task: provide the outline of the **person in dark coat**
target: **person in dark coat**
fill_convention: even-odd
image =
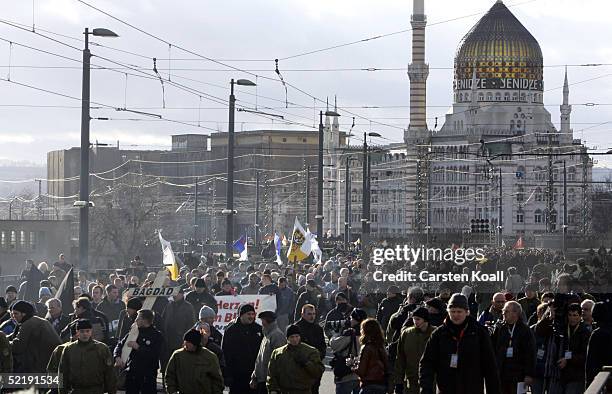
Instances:
[[[444,321],[447,317],[446,309],[446,305],[441,299],[437,298],[433,298],[425,302],[425,304],[429,312],[430,324],[437,327],[443,324]]]
[[[127,301],[126,309],[120,312],[119,317],[119,322],[117,330],[117,337],[119,340],[129,333],[132,326],[135,321],[137,316],[137,312],[142,308],[142,302],[140,298],[132,298]]]
[[[496,325],[492,337],[492,341],[500,374],[502,386],[502,393],[507,394],[515,394],[517,390],[517,384],[521,381],[531,386],[535,374],[536,352],[535,339],[530,329],[522,320],[523,311],[519,303],[514,301],[509,301],[504,306],[502,312],[504,319],[502,323]]]
[[[93,339],[106,344],[110,343],[110,339],[108,327],[108,321],[103,313],[93,309],[90,299],[86,297],[80,297],[75,304],[75,312],[69,315],[71,322],[61,333],[60,336],[63,340],[68,340],[70,337],[70,332],[69,328],[70,324],[76,324],[76,321],[80,319],[87,319],[92,324],[93,330]]]
[[[317,321],[316,314],[316,308],[311,304],[307,304],[302,307],[301,319],[294,324],[300,329],[302,342],[313,347],[319,351],[320,359],[321,357],[322,362],[325,358],[327,347],[323,330],[321,326],[315,322]],[[312,388],[312,394],[319,394],[320,380],[318,380]]]
[[[328,338],[338,335],[348,327],[344,323],[348,324],[350,314],[353,309],[349,303],[348,298],[344,293],[340,292],[335,294],[335,307],[326,315],[325,322],[325,332]]]
[[[468,300],[464,295],[456,293],[450,299],[448,305],[449,318],[433,332],[427,344],[419,366],[419,384],[421,388],[421,394],[436,394],[435,382],[440,394],[483,394],[485,385],[487,394],[501,394],[499,376],[492,344],[487,329],[481,325],[472,317],[468,315]]]
[[[583,393],[585,385],[585,365],[590,332],[581,320],[582,309],[579,303],[573,303],[568,306],[567,313],[567,345],[563,356],[558,362],[561,372],[561,382],[564,389],[564,394],[579,394]]]
[[[139,310],[135,319],[138,329],[138,338],[134,341],[128,341],[129,332],[118,343],[114,350],[115,366],[126,369],[127,372],[125,384],[126,394],[151,393],[156,393],[157,377],[160,356],[163,343],[163,339],[162,334],[153,326],[154,316],[152,310]],[[123,348],[126,343],[128,347],[132,348],[126,364],[121,358]]]
[[[612,304],[606,304],[602,302],[598,302],[593,306],[592,315],[594,320],[598,328],[593,331],[589,340],[587,351],[585,370],[586,370],[586,386],[590,385],[597,374],[602,371],[603,366],[612,365]]]
[[[250,304],[242,304],[239,309],[236,321],[231,324],[226,328],[223,339],[222,348],[226,359],[227,373],[227,378],[225,384],[230,390],[230,394],[254,394],[256,391],[250,388],[250,379],[263,336],[261,326],[254,321],[256,316],[254,307]]]
[[[183,289],[180,292],[173,296],[173,300],[169,302],[164,311],[163,318],[163,333],[165,340],[161,358],[162,364],[162,370],[166,369],[167,363],[172,353],[183,345],[183,337],[184,333],[191,329],[196,320],[193,306],[184,299]]]
[[[403,301],[400,296],[401,292],[398,286],[392,285],[387,290],[387,297],[380,302],[376,315],[376,319],[377,319],[383,329],[386,330],[390,319],[392,315],[398,311]]]
[[[306,284],[306,291],[299,295],[297,301],[294,314],[294,321],[298,321],[301,316],[301,309],[303,305],[310,304],[314,305],[317,309],[319,316],[321,315],[320,305],[322,293],[322,290],[317,286],[315,280],[309,279]]]
[[[9,338],[13,355],[15,359],[14,372],[27,373],[41,373],[46,372],[47,363],[55,347],[61,344],[60,338],[51,324],[46,320],[36,316],[34,306],[28,302],[21,300],[13,304],[12,309],[12,314],[14,319],[17,323],[17,327],[15,331]]]
[[[114,285],[111,284],[106,286],[106,296],[98,306],[94,309],[103,313],[109,321],[110,336],[116,336],[119,319],[119,315],[121,311],[125,310],[126,306],[124,302],[120,300],[119,289]]]
[[[209,337],[208,341],[216,343],[220,347],[222,344],[223,334],[217,329],[214,326],[215,321],[217,316],[215,311],[211,308],[205,305],[200,308],[199,314],[199,321],[196,326],[200,323],[206,323],[209,327],[208,335]]]
[[[195,290],[191,291],[186,294],[185,299],[193,306],[195,311],[199,311],[203,306],[207,306],[213,309],[216,313],[218,309],[217,303],[213,295],[209,293],[204,280],[200,278],[195,281]]]

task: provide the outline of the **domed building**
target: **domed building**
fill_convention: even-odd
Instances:
[[[413,176],[417,179],[408,200],[413,206],[411,220],[415,233],[442,233],[461,234],[465,241],[501,243],[500,230],[507,243],[523,236],[528,246],[532,246],[537,234],[562,232],[564,228],[570,233],[588,232],[590,220],[589,192],[592,163],[581,140],[574,139],[570,123],[569,87],[566,70],[559,128],[554,125],[543,103],[544,85],[544,67],[542,50],[534,37],[501,0],[497,0],[490,9],[467,33],[459,43],[454,60],[453,104],[447,113],[440,129],[430,130],[425,122],[417,124],[414,119],[425,111],[425,84],[414,76],[415,63],[420,63],[420,69],[428,69],[424,59],[425,45],[418,32],[413,33],[420,39],[416,46],[413,36],[413,62],[408,68],[411,84],[411,123],[405,134],[408,156],[416,160]],[[422,0],[414,0],[415,14],[413,19],[426,21]],[[421,83],[418,98],[413,98],[413,80]],[[484,232],[472,232],[474,220]],[[566,183],[563,175],[565,165]]]

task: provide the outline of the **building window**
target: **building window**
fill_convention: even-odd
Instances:
[[[307,141],[306,137],[305,139],[304,137],[302,140],[303,143],[306,143]]]
[[[0,247],[4,249],[5,248],[7,247],[7,240],[6,233],[5,231],[1,231],[0,236]]]
[[[519,223],[524,223],[524,213],[522,211],[518,211],[516,217],[516,222]]]
[[[287,138],[282,138],[282,142],[287,142]]]
[[[29,247],[31,250],[35,250],[36,248],[36,233],[34,232],[29,232]]]
[[[537,223],[542,223],[542,211],[538,209],[538,210],[535,211],[534,218],[534,222]]]

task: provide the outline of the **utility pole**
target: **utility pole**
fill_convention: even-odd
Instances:
[[[367,176],[368,176],[368,153],[367,138],[367,134],[368,133],[364,132],[363,142],[363,151],[362,174],[362,216],[361,220],[362,228],[362,235],[361,240],[362,246],[366,245],[367,237],[367,229],[368,231],[367,222],[369,219],[367,210],[368,200],[369,200]]]
[[[233,189],[234,167],[234,126],[235,121],[234,117],[235,109],[234,79],[231,79],[230,85],[231,87],[229,101],[229,113],[228,136],[227,159],[227,164],[226,207],[225,211],[226,217],[226,236],[225,243],[226,259],[229,259],[233,254]]]
[[[84,271],[88,271],[89,231],[88,233],[89,219],[89,173],[90,119],[90,65],[91,53],[88,46],[89,31],[86,27],[85,34],[85,47],[83,51],[82,84],[81,128],[80,161],[80,181],[79,200],[86,202],[79,210],[79,258],[80,268]]]
[[[323,238],[323,145],[324,139],[323,116],[323,111],[320,111],[320,115],[318,147],[318,166],[317,193],[317,213],[316,217],[317,227],[317,236],[320,242]]]
[[[349,203],[351,194],[350,187],[350,169],[349,171],[350,156],[346,156],[345,173],[345,210],[344,233],[344,238],[345,250],[348,250],[350,239],[350,224],[349,222],[350,218],[350,214]]]
[[[255,236],[254,238],[255,242],[255,246],[259,246],[259,216],[260,194],[260,175],[258,170],[256,173],[256,199],[255,220]]]
[[[562,232],[562,239],[563,243],[562,248],[564,255],[565,255],[567,249],[567,245],[566,243],[568,214],[567,205],[567,181],[566,162],[567,161],[563,160],[563,201],[564,211]]]
[[[498,220],[499,244],[500,248],[502,246],[503,236],[503,186],[502,169],[500,164],[499,173],[499,211]]]
[[[42,180],[40,179],[35,179],[35,182],[38,182],[38,190],[37,209],[37,219],[41,221],[42,205]]]
[[[199,192],[198,185],[199,177],[195,177],[195,184],[194,205],[194,240],[197,244],[198,236],[198,230],[199,226],[198,219],[198,207],[199,195],[198,190]]]
[[[305,198],[306,212],[305,211],[306,218],[305,225],[308,226],[310,221],[309,222],[310,214],[310,165],[306,165],[306,194]]]

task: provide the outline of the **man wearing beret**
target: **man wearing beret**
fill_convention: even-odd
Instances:
[[[464,295],[455,292],[450,299],[447,308],[449,316],[441,326],[434,330],[427,344],[419,366],[419,383],[421,390],[421,394],[436,394],[436,382],[439,394],[483,394],[485,385],[487,394],[500,394],[500,379],[492,344],[487,328],[479,324],[469,313],[468,300]]]
[[[273,351],[270,361],[267,382],[267,389],[270,394],[279,394],[283,393],[300,394],[310,394],[313,386],[321,377],[325,368],[320,358],[318,350],[301,342],[300,330],[297,325],[289,325],[286,331],[287,344]]]
[[[261,326],[255,322],[256,314],[253,305],[249,304],[243,304],[239,307],[237,319],[226,328],[223,338],[222,347],[226,360],[226,380],[225,384],[230,388],[230,394],[255,394],[256,390],[251,389],[250,384],[251,376],[263,337]]]
[[[103,343],[93,339],[93,327],[89,319],[79,319],[76,323],[76,329],[78,333],[78,340],[73,342],[66,346],[60,358],[59,371],[62,375],[62,386],[59,390],[60,394],[69,393],[116,393],[116,377],[112,354],[108,347]]]
[[[200,331],[191,329],[184,334],[182,348],[177,350],[172,354],[165,372],[165,378],[164,380],[167,393],[172,394],[222,394],[224,386],[218,359],[214,353],[201,346],[202,337]]]

